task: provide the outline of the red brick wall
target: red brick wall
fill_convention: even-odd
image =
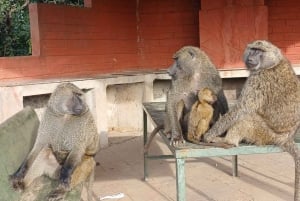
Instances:
[[[256,39],[268,39],[268,11],[266,5],[265,7],[262,0],[245,0],[241,1],[237,0],[230,1],[224,0],[217,0],[213,1],[209,0],[201,0],[201,10],[199,15],[200,21],[199,30],[200,28],[200,47],[207,53],[218,68],[239,68],[243,67],[242,56],[247,43]]]
[[[165,68],[169,66],[172,62],[172,54],[184,45],[190,45],[199,46],[199,36],[198,25],[199,27],[198,15],[200,3],[199,0],[162,0],[164,1],[156,0],[140,0],[138,7],[139,16],[137,25],[138,31],[139,60],[142,68],[152,69]]]
[[[7,58],[0,58],[0,80],[46,78],[94,75],[116,72],[127,70],[158,69],[164,68],[172,63],[172,54],[183,45],[199,45],[198,22],[199,0],[166,0],[162,1],[148,0],[100,0],[93,0],[91,8],[81,8],[42,4],[30,4],[31,18],[31,26],[33,50],[33,56],[29,57]]]
[[[270,0],[266,2],[269,9],[269,40],[281,48],[288,58],[295,64],[300,64],[300,0]]]
[[[87,9],[41,4],[38,5],[41,48],[41,56],[46,57],[45,61],[49,72],[73,74],[102,73],[112,72],[129,68],[138,68],[136,56],[137,51],[136,40],[136,27],[135,0],[126,1],[118,0],[111,1],[107,0],[101,1],[101,5],[95,1],[92,9]]]

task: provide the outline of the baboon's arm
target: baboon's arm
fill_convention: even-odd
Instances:
[[[42,144],[38,143],[39,144],[35,144],[33,148],[26,159],[24,161],[19,168],[11,177],[20,178],[24,178],[25,175],[27,171],[31,166],[31,165],[34,161],[42,149],[45,145],[41,143]]]
[[[61,169],[60,176],[60,180],[62,184],[69,185],[70,183],[71,175],[73,172],[75,168],[80,162],[85,153],[85,148],[84,146],[76,145],[69,154],[63,165]]]
[[[178,103],[171,101],[173,102],[169,102],[171,103],[167,105],[168,109],[168,116],[170,121],[172,141],[175,140],[175,141],[180,139],[182,136],[182,129],[179,120],[181,118],[184,107],[184,103],[182,99],[181,101],[177,102]]]
[[[204,140],[208,142],[210,142],[212,138],[222,135],[225,132],[238,121],[238,120],[242,115],[242,110],[240,110],[238,105],[236,105],[227,113],[219,118],[219,119],[212,127],[204,136]]]

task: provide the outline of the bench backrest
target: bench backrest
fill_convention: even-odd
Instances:
[[[39,120],[34,110],[29,107],[27,107],[22,110],[11,117],[1,124],[0,125],[0,183],[0,190],[1,200],[8,200],[10,201],[19,200],[19,194],[14,191],[10,185],[8,181],[8,176],[16,171],[16,170],[24,160],[27,155],[31,149],[34,143],[36,137],[39,124]]]

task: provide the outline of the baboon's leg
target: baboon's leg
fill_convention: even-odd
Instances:
[[[82,161],[75,169],[71,177],[70,189],[84,182],[86,188],[88,201],[92,201],[93,199],[93,192],[92,188],[94,179],[94,174],[96,163],[93,156],[84,156],[83,160]]]
[[[33,148],[27,157],[15,173],[9,176],[9,179],[11,183],[13,188],[16,190],[24,190],[25,186],[24,182],[24,178],[27,173],[28,169],[32,166],[32,164],[36,159],[36,158],[40,153],[44,146],[43,143],[38,143],[40,144],[35,144]]]
[[[84,156],[84,157],[81,163],[76,167],[71,176],[70,188],[72,188],[83,182],[88,181],[88,180],[93,173],[96,165],[96,163],[93,156]]]
[[[33,180],[40,176],[44,175],[48,175],[49,177],[57,179],[58,177],[59,170],[61,166],[58,163],[53,153],[51,148],[45,147],[44,147],[37,156],[36,158],[32,163],[30,167],[28,167],[27,172],[24,178],[24,183],[25,187],[27,187],[31,184]]]
[[[59,169],[60,171],[60,166],[57,161],[53,153],[51,148],[45,147],[38,153],[38,154],[35,158],[35,159],[31,164],[31,166],[27,168],[26,174],[23,180],[22,181],[24,185],[25,189],[20,198],[20,201],[29,201],[36,200],[38,193],[39,192],[43,189],[45,182],[41,176],[43,175],[47,175],[52,178],[57,179],[58,179]]]
[[[61,184],[49,194],[48,199],[49,200],[53,201],[60,200],[64,197],[66,192],[80,184],[84,182],[88,182],[92,181],[93,174],[95,167],[96,164],[93,156],[89,156],[85,155],[82,160],[79,164],[74,170],[71,176],[70,183],[69,187],[64,185],[65,184]],[[87,189],[88,195],[90,198],[88,199],[92,199],[90,195],[92,194],[92,193],[88,191],[92,191],[91,187],[90,189]],[[93,184],[87,184],[91,186]]]

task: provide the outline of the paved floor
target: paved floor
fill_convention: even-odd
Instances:
[[[294,163],[291,157],[286,153],[281,153],[277,154],[265,154],[257,155],[239,156],[239,177],[231,177],[231,157],[226,157],[195,159],[189,159],[186,163],[186,193],[187,201],[292,201],[294,188]],[[125,197],[115,200],[128,201],[165,201],[176,200],[175,165],[174,160],[157,160],[149,162],[149,178],[147,182],[142,181],[143,175],[143,159],[142,138],[141,133],[111,133],[109,137],[110,146],[100,151],[96,158],[100,164],[96,169],[96,176],[94,184],[94,190],[97,196],[103,197],[120,193],[124,193]],[[165,146],[158,135],[154,140],[149,153],[168,153],[166,145]]]

